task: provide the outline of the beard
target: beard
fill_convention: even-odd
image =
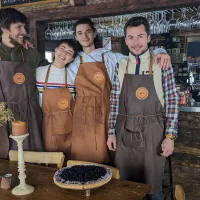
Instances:
[[[23,45],[15,39],[10,35],[9,34],[10,43],[14,45]]]

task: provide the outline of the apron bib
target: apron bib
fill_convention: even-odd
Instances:
[[[50,65],[47,72],[44,87],[43,95],[42,100],[43,122],[43,137],[46,150],[49,151],[63,152],[68,160],[69,159],[71,158],[71,148],[72,126],[72,116],[73,118],[72,112],[74,104],[74,101],[72,95],[69,90],[67,86],[67,82],[66,77],[65,80],[65,87],[61,88],[52,88],[54,89],[47,88],[47,86],[51,65]]]
[[[119,100],[119,112],[116,125],[117,143],[117,148],[115,162],[120,171],[120,175],[121,179],[145,183],[151,185],[150,194],[154,194],[160,191],[161,184],[165,159],[164,157],[160,155],[161,151],[161,146],[164,136],[163,109],[155,89],[152,72],[152,57],[151,55],[149,71],[150,75],[140,75],[128,74],[128,61]]]
[[[106,146],[108,127],[108,122],[110,102],[111,81],[108,75],[103,56],[102,57],[102,62],[96,62],[82,63],[82,57],[80,57],[80,66],[75,80],[76,94],[76,102],[74,110],[73,123],[72,148],[72,159],[79,160],[101,163],[109,162],[109,157],[107,145]]]
[[[30,72],[28,68],[24,62],[0,61],[0,102],[6,102],[7,108],[11,109],[14,115],[15,120],[20,120],[26,122],[27,130],[30,136],[26,138],[23,143],[23,149],[26,151],[44,151],[44,149],[41,132],[42,128],[42,113],[38,101],[36,97],[35,86],[35,77],[32,77]],[[9,123],[0,128],[0,134],[2,139],[0,141],[0,158],[7,158],[9,150],[17,150],[17,145],[15,141],[11,139],[9,139],[9,135],[12,134],[11,129],[11,123]],[[22,55],[23,58],[23,52]]]

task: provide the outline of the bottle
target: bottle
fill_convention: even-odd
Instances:
[[[188,64],[185,52],[183,55],[183,60],[182,67],[183,73],[187,73],[188,76]]]
[[[179,95],[179,104],[181,105],[185,105],[186,103],[186,97],[184,92],[180,92]]]

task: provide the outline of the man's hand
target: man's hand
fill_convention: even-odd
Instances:
[[[116,151],[116,136],[114,135],[109,135],[107,141],[107,145],[109,149],[109,150],[114,151]]]
[[[174,148],[174,140],[172,140],[169,138],[165,138],[162,143],[161,145],[162,151],[161,155],[166,157],[170,156],[173,152]]]
[[[168,54],[160,53],[156,55],[155,55],[154,59],[154,63],[157,64],[159,63],[160,68],[164,70],[167,70],[170,66],[171,68],[171,59],[169,55]]]
[[[25,49],[32,48],[33,48],[33,46],[29,41],[25,40],[24,41],[23,46]]]

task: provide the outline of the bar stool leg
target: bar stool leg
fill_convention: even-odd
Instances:
[[[173,182],[172,171],[171,160],[171,156],[170,156],[167,158],[168,160],[169,173],[170,177],[170,185],[167,192],[164,197],[164,200],[168,200],[166,199],[170,196],[169,195],[171,196],[171,200],[174,200],[173,189]]]
[[[173,182],[172,171],[171,160],[171,156],[168,157],[169,166],[170,180],[170,184],[171,196],[171,200],[174,200],[173,189]]]

